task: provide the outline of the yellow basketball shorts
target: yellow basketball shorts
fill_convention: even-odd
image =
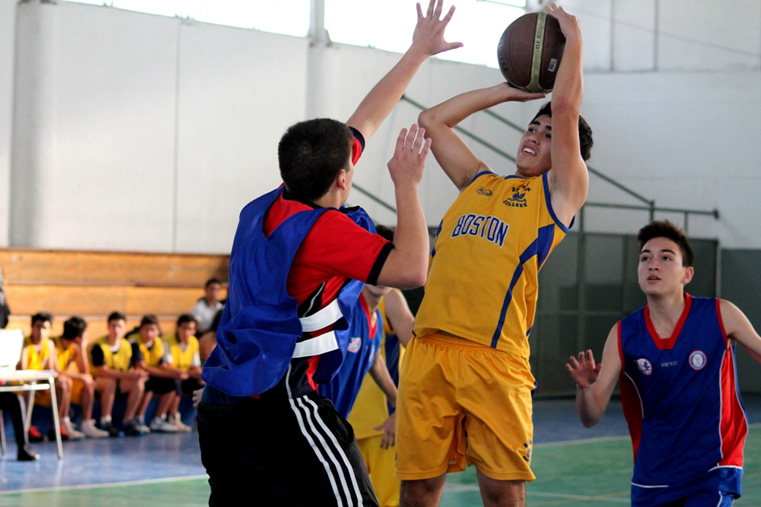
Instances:
[[[447,472],[463,471],[469,465],[475,465],[481,473],[494,480],[520,480],[533,481],[535,477],[530,468],[533,434],[531,392],[535,386],[528,359],[459,338],[436,333],[413,339],[407,347],[402,367],[397,405],[397,457],[396,476],[403,480],[419,480],[437,477]]]
[[[381,435],[358,439],[358,445],[369,474],[374,490],[379,502],[380,507],[395,507],[399,505],[400,497],[400,480],[394,477],[394,472],[396,457],[396,447],[385,449],[381,447]]]

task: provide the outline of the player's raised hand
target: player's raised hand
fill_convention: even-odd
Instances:
[[[443,9],[443,0],[429,0],[426,16],[423,13],[420,3],[416,4],[417,12],[417,24],[413,33],[413,40],[411,48],[419,51],[427,56],[433,55],[463,46],[462,42],[456,42],[448,43],[444,38],[444,32],[455,11],[455,7],[451,6],[445,17],[441,18],[441,14]]]
[[[503,97],[503,102],[508,102],[512,101],[519,102],[527,102],[527,101],[545,98],[547,94],[542,92],[538,93],[528,92],[512,86],[506,82],[496,85]]]
[[[388,163],[389,172],[393,181],[396,186],[403,185],[415,185],[419,184],[422,178],[426,158],[430,150],[432,140],[424,137],[425,129],[419,128],[417,124],[413,124],[409,129],[402,129],[397,139],[394,155]]]
[[[578,37],[581,38],[581,28],[577,18],[574,16],[569,14],[561,7],[551,2],[545,6],[545,11],[558,20],[561,30],[566,39]]]
[[[600,374],[603,364],[596,364],[591,350],[578,353],[578,359],[572,355],[570,358],[570,363],[566,363],[566,368],[569,372],[571,376],[578,386],[583,389],[588,387],[596,382]]]

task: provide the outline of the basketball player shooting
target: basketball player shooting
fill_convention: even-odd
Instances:
[[[576,18],[554,4],[547,5],[546,12],[557,18],[566,41],[551,102],[541,108],[520,140],[515,175],[499,176],[465,144],[453,128],[472,114],[504,102],[535,100],[546,95],[513,89],[507,83],[464,93],[420,114],[419,121],[433,141],[432,150],[438,163],[461,192],[442,220],[433,251],[425,294],[415,320],[414,337],[408,347],[402,373],[397,412],[397,475],[402,481],[401,505],[436,505],[440,500],[447,472],[460,471],[468,464],[477,464],[479,485],[484,505],[525,505],[525,482],[535,479],[530,467],[533,435],[531,393],[535,382],[530,370],[528,340],[536,308],[537,273],[546,258],[565,235],[587,195],[588,175],[585,163],[592,144],[591,131],[579,114],[582,101],[582,33]]]

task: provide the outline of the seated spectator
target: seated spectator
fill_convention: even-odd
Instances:
[[[108,334],[95,340],[91,352],[95,389],[100,394],[101,416],[101,428],[105,430],[113,437],[117,437],[122,433],[112,422],[112,411],[116,396],[127,398],[124,420],[124,433],[128,435],[143,435],[150,430],[136,418],[136,413],[144,392],[148,373],[134,366],[141,360],[139,347],[134,347],[123,337],[126,330],[126,316],[116,311],[108,316]]]
[[[222,308],[216,313],[211,325],[211,328],[204,333],[198,338],[199,344],[199,352],[201,363],[203,364],[216,346],[216,331],[223,313]]]
[[[82,410],[81,432],[88,438],[102,438],[108,436],[108,432],[97,428],[92,417],[95,383],[89,371],[89,362],[86,352],[86,335],[87,323],[84,319],[74,316],[64,322],[63,334],[55,340],[58,362],[59,378],[70,378],[72,383],[70,399],[71,403],[79,404]],[[61,418],[61,427],[70,435],[74,433],[72,424],[68,415]]]
[[[222,287],[221,281],[216,278],[211,278],[205,284],[204,288],[205,296],[199,299],[190,312],[195,317],[197,324],[197,331],[199,335],[204,333],[210,329],[214,318],[217,311],[222,309],[224,305],[219,299],[219,295]]]
[[[53,317],[48,312],[38,312],[31,317],[31,334],[26,337],[21,359],[21,368],[29,370],[54,370],[60,373],[55,380],[56,395],[58,404],[59,418],[61,422],[60,428],[62,440],[75,440],[83,438],[83,434],[72,427],[69,417],[72,379],[60,372],[55,344],[50,338],[50,333]],[[42,436],[35,426],[29,426],[29,440],[33,442],[42,440]],[[36,399],[43,405],[50,405],[50,392],[38,392]],[[48,435],[51,440],[55,439],[55,431],[52,426]]]
[[[9,413],[14,429],[15,438],[17,446],[17,461],[34,461],[39,460],[39,455],[35,454],[31,448],[27,445],[24,434],[24,428],[21,403],[18,396],[14,393],[10,392],[0,392],[0,410]]]
[[[183,423],[179,412],[180,396],[191,396],[195,390],[200,389],[203,385],[201,378],[201,365],[198,340],[195,336],[196,328],[196,320],[192,314],[184,314],[178,317],[174,342],[169,342],[170,351],[173,367],[186,376],[177,380],[177,396],[170,410],[169,421],[181,431],[190,432],[191,427]]]
[[[155,414],[150,426],[150,431],[165,432],[177,432],[178,428],[167,421],[167,413],[176,395],[175,390],[175,379],[182,378],[181,372],[171,367],[167,357],[171,358],[168,352],[168,348],[160,337],[160,329],[158,320],[155,315],[144,315],[140,323],[138,335],[134,340],[141,352],[141,359],[135,363],[138,368],[148,373],[149,377],[145,385],[145,391],[138,409],[136,417],[141,425],[145,424],[144,417],[149,404],[155,394],[159,397]]]

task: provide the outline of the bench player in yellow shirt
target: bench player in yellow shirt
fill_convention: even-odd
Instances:
[[[60,372],[56,346],[50,335],[53,317],[49,312],[39,312],[31,316],[31,334],[26,337],[21,359],[21,368],[28,370],[54,370],[59,372],[55,381],[56,397],[58,405],[59,419],[61,423],[61,434],[62,440],[77,440],[83,438],[84,434],[74,429],[69,417],[72,383],[72,379],[66,375]],[[35,394],[35,401],[41,405],[51,406],[50,395],[49,391],[41,391]],[[29,425],[29,441],[37,442],[43,439],[35,425]],[[51,440],[55,439],[55,430],[51,426],[48,436]],[[32,393],[26,393],[29,401]]]
[[[97,428],[92,417],[94,398],[94,381],[89,370],[89,362],[86,351],[86,336],[87,322],[80,317],[74,316],[64,322],[62,335],[54,340],[57,353],[59,376],[68,377],[72,382],[70,402],[80,405],[82,412],[81,432],[88,438],[100,438],[107,437],[108,433]],[[61,425],[68,433],[73,427],[68,415],[64,418],[61,418]]]

